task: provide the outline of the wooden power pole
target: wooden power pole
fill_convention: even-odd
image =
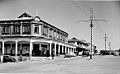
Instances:
[[[107,39],[112,39],[106,36],[108,35],[105,33],[105,38],[104,36],[105,42],[105,49],[106,51],[107,43]],[[110,47],[110,43],[109,41],[109,45]]]
[[[93,40],[93,36],[92,38],[93,32],[92,34],[92,29],[94,25],[93,26],[93,21],[105,21],[107,20],[94,19],[93,16],[93,8],[90,8],[90,19],[88,20],[80,20],[75,23],[82,22],[90,22],[90,25],[89,25],[91,29],[91,44],[90,55],[90,59],[92,59],[92,50],[93,52],[92,47],[93,42],[92,44]]]

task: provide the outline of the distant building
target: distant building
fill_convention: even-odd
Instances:
[[[16,57],[20,55],[24,56],[29,55],[29,57],[36,56],[45,56],[43,57],[52,56],[50,55],[54,53],[51,51],[55,50],[54,51],[55,56],[60,55],[64,55],[68,53],[70,52],[68,51],[76,51],[76,46],[68,43],[68,33],[42,20],[41,19],[39,16],[32,17],[32,16],[26,13],[24,13],[17,18],[18,19],[8,20],[0,20],[0,52],[1,50],[0,54],[5,55],[7,55],[16,56]]]
[[[88,44],[88,42],[84,40],[80,40],[76,38],[71,38],[73,39],[69,39],[68,42],[69,43],[77,46],[78,49],[79,47],[79,51],[86,50],[88,50],[88,48],[90,44],[89,42]]]
[[[91,46],[90,43],[85,40],[81,40],[76,38],[71,38],[73,39],[70,39],[69,38],[68,43],[78,46],[76,48],[76,53],[78,53],[82,51],[90,51],[91,50]],[[92,45],[92,54],[94,54],[94,50],[96,50],[96,46],[94,45]]]

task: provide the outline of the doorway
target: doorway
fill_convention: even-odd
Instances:
[[[40,56],[39,44],[33,44],[32,56]]]

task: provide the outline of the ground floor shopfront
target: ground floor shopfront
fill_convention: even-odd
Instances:
[[[5,39],[1,39],[0,42],[0,55],[8,55],[15,56],[16,58],[21,55],[24,56],[28,56],[29,58],[29,59],[34,56],[37,57],[51,57],[52,55],[53,53],[54,55],[55,56],[64,55],[70,53],[70,52],[74,52],[76,51],[76,47],[73,45],[67,44],[69,43],[64,43],[51,40],[46,39],[42,39],[38,38],[39,39],[31,38],[3,38]]]

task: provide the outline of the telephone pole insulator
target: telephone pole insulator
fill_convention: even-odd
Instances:
[[[92,24],[89,25],[92,29],[94,25]]]

